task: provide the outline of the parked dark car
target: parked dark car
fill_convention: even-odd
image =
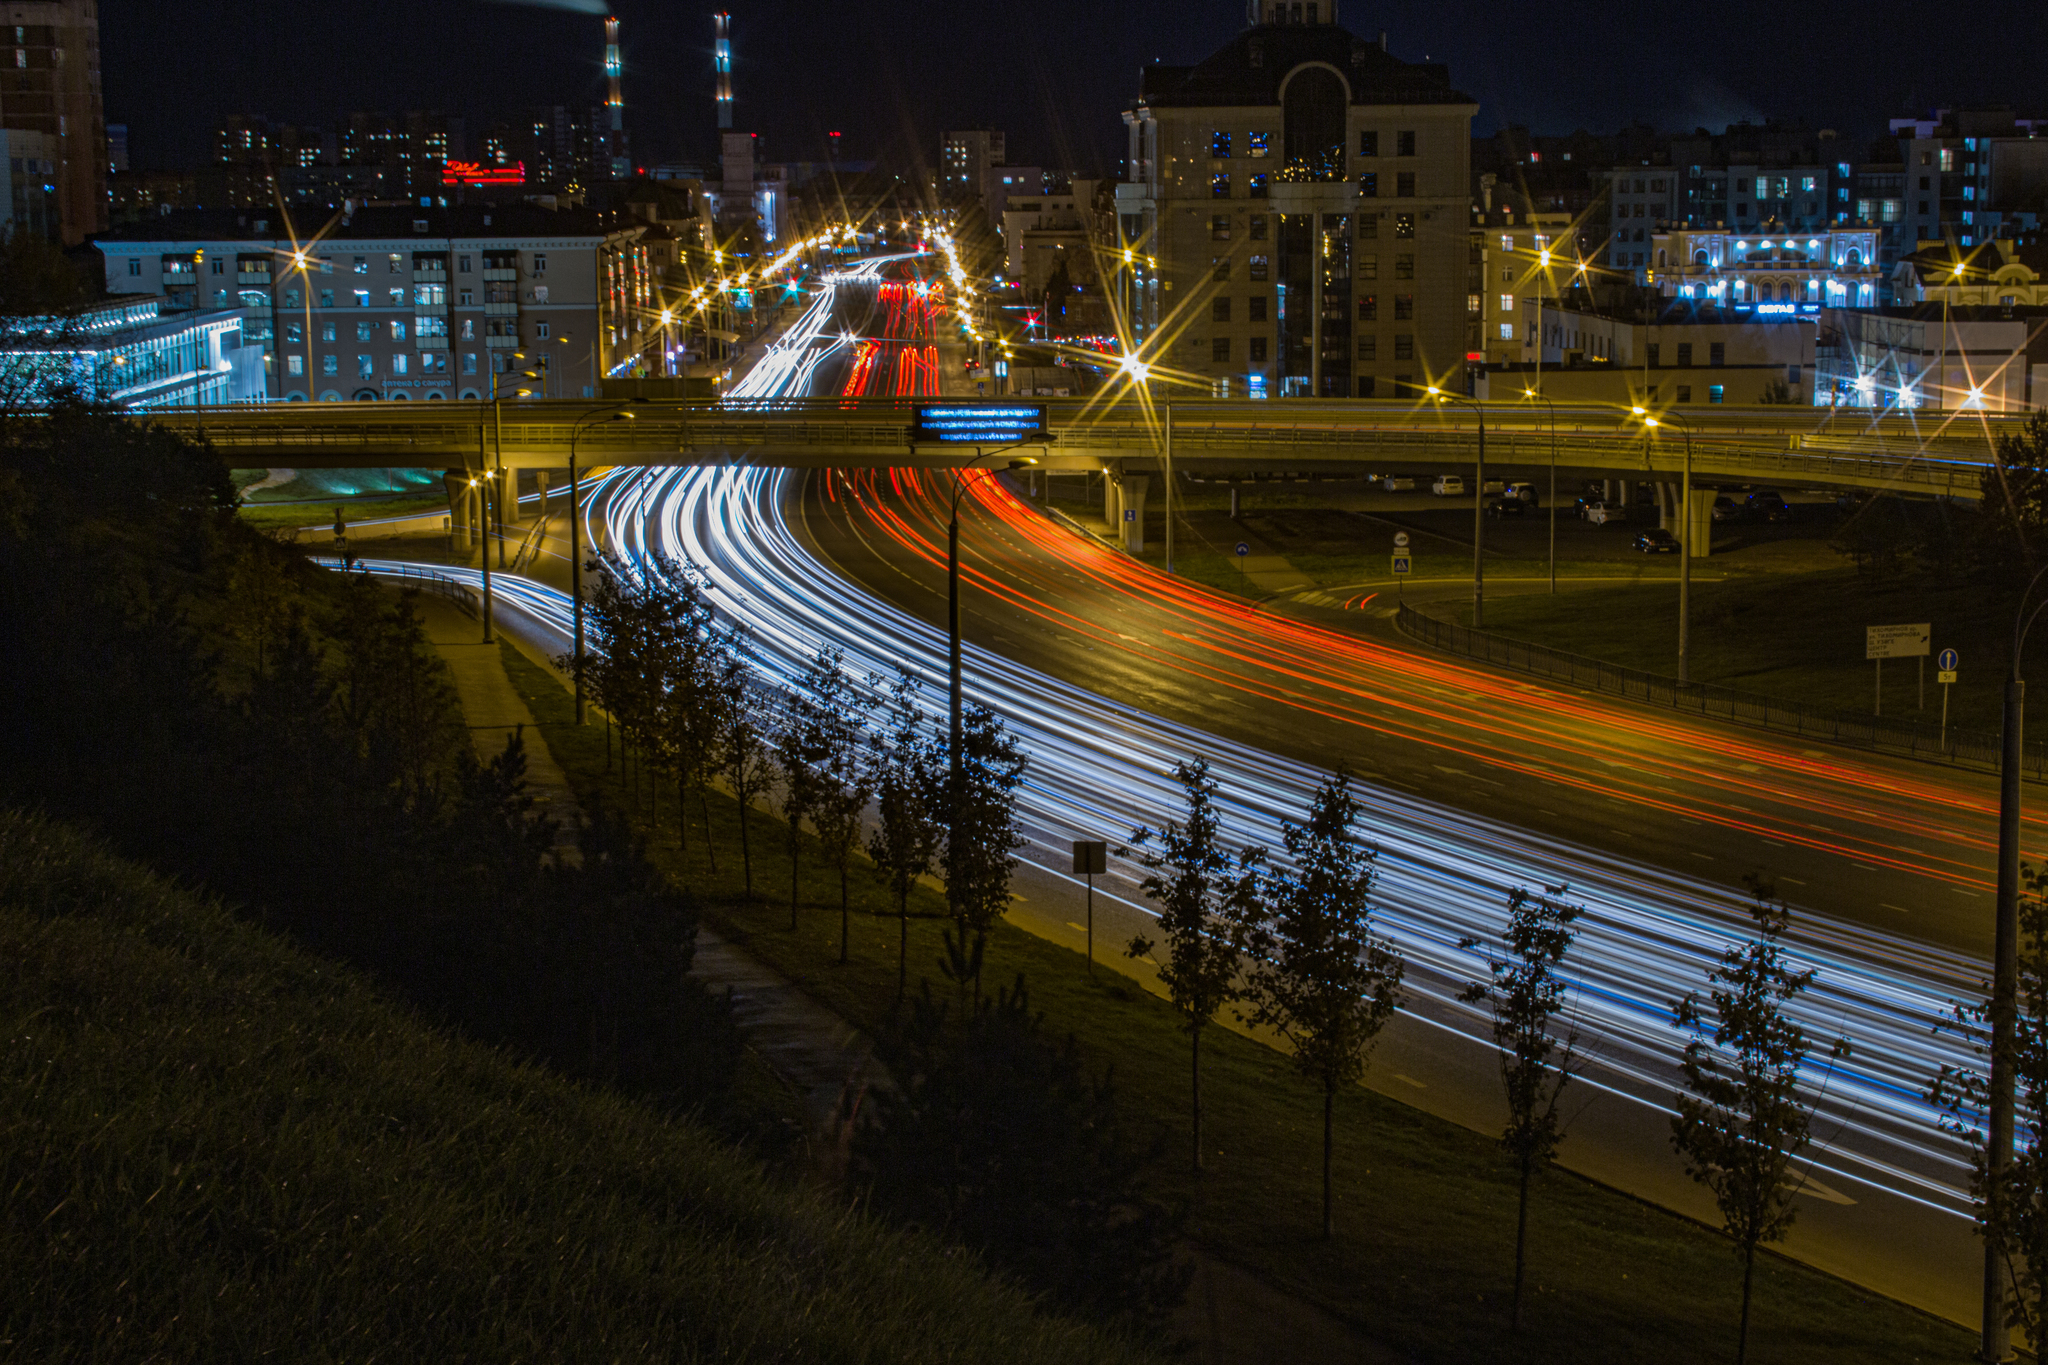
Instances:
[[[1711,514],[1712,520],[1716,522],[1733,522],[1739,519],[1743,512],[1742,506],[1733,498],[1726,495],[1721,495],[1716,497],[1712,505]]]
[[[1773,523],[1790,522],[1794,517],[1794,511],[1776,490],[1762,489],[1750,494],[1747,500],[1747,511],[1753,519]]]
[[[1679,542],[1670,532],[1661,528],[1657,528],[1643,531],[1635,538],[1634,549],[1639,552],[1649,554],[1677,553],[1680,548]]]
[[[1488,500],[1485,506],[1486,515],[1493,518],[1517,518],[1525,516],[1528,510],[1528,504],[1518,497],[1497,497]]]

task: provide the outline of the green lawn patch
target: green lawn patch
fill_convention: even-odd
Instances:
[[[346,970],[308,954],[43,818],[0,811],[0,1009],[7,1025],[0,1074],[0,1268],[9,1286],[0,1326],[9,1357],[34,1360],[793,1361],[1124,1361],[1143,1357],[1076,1323],[1044,1316],[961,1257],[781,1181],[702,1130],[426,1029]]]
[[[1171,1163],[1159,1175],[1159,1193],[1191,1208],[1191,1234],[1209,1250],[1360,1325],[1390,1345],[1425,1361],[1573,1362],[1732,1358],[1740,1266],[1727,1239],[1686,1220],[1564,1173],[1543,1177],[1535,1194],[1528,1326],[1519,1341],[1507,1338],[1505,1314],[1511,1269],[1515,1180],[1495,1142],[1360,1087],[1339,1099],[1338,1237],[1319,1241],[1321,1097],[1283,1058],[1254,1039],[1214,1030],[1204,1048],[1208,1176],[1195,1183]],[[687,853],[677,845],[674,789],[641,783],[640,812],[653,820],[653,857],[693,889],[706,919],[845,1018],[887,1040],[892,1027],[898,928],[891,905],[864,864],[854,870],[851,963],[840,967],[838,880],[809,862],[799,883],[799,929],[788,929],[789,876],[780,823],[762,811],[751,814],[756,899],[740,892],[736,805],[713,793],[708,844],[693,806]],[[991,986],[1022,973],[1053,1029],[1072,1033],[1095,1065],[1112,1067],[1123,1101],[1166,1136],[1169,1154],[1186,1149],[1186,1042],[1169,1007],[1126,978],[1102,969],[1091,977],[1079,955],[1002,924],[991,939],[986,977]],[[1972,1339],[1963,1330],[1805,1267],[1773,1256],[1760,1263],[1753,1354],[1758,1361],[1849,1362],[1964,1359]],[[616,757],[607,773],[603,718],[574,728],[567,694],[551,674],[507,649],[513,679],[583,801],[633,802]],[[942,898],[923,890],[914,897],[909,956],[913,983],[928,977],[938,992]]]
[[[445,494],[437,492],[395,496],[369,495],[336,498],[330,502],[290,504],[255,502],[244,503],[238,513],[243,519],[262,529],[277,529],[316,525],[331,526],[337,509],[341,509],[346,523],[352,527],[364,519],[446,512],[448,504]]]
[[[1916,572],[1880,581],[1841,567],[1819,572],[1695,581],[1692,586],[1691,678],[1827,708],[1869,715],[1876,703],[1876,666],[1864,658],[1866,626],[1926,622],[1933,626],[1932,649],[1958,648],[1963,660],[1960,678],[1949,694],[1949,722],[1961,728],[1995,732],[2000,722],[2000,661],[2009,650],[2011,619],[1979,585],[1947,582]],[[1486,630],[1665,676],[1676,671],[1678,591],[1674,581],[1578,590],[1564,596],[1498,596],[1487,603]],[[1941,697],[1931,657],[1926,664],[1925,710],[1917,708],[1916,660],[1888,660],[1884,670],[1883,714],[1939,722]],[[1470,624],[1468,604],[1456,608],[1458,621]],[[1450,617],[1450,603],[1426,608]]]

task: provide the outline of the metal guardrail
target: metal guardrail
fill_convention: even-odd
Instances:
[[[328,556],[313,556],[314,562],[333,571],[361,573],[371,577],[397,579],[444,598],[473,616],[478,613],[477,593],[467,585],[433,570],[412,565],[382,562],[374,569],[364,567],[359,561]]]
[[[1682,683],[1674,679],[1438,620],[1404,604],[1396,614],[1396,626],[1412,639],[1448,653],[1589,690],[1704,717],[1925,760],[1997,772],[2002,758],[1999,735],[1819,708],[1714,684]],[[2038,781],[2048,780],[2048,745],[2034,743],[2022,750],[2022,776]]]

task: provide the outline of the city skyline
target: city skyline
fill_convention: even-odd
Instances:
[[[1114,169],[1120,146],[1115,116],[1137,92],[1142,63],[1196,61],[1244,26],[1241,6],[1224,0],[1188,7],[1141,0],[1106,34],[1094,8],[1062,0],[1016,15],[858,5],[833,10],[833,32],[811,34],[810,7],[788,1],[733,9],[738,125],[760,132],[776,157],[811,157],[837,129],[850,156],[929,156],[943,127],[1009,127],[1020,159]],[[1781,40],[1783,16],[1754,3],[1723,13],[1722,32],[1756,37],[1704,43],[1677,17],[1524,29],[1509,21],[1453,24],[1408,0],[1374,9],[1347,7],[1343,24],[1366,38],[1386,29],[1390,50],[1405,60],[1443,62],[1479,104],[1475,132],[1518,123],[1543,132],[1610,131],[1638,120],[1668,131],[1777,119],[1834,128],[1856,139],[1881,133],[1886,120],[1941,104],[2023,104],[2048,41],[2015,5],[1996,6],[1974,30],[2013,35],[1972,55],[1966,79],[1928,75],[1903,5],[1876,5],[1854,30],[1830,34],[1822,48]],[[101,17],[109,122],[128,124],[137,167],[166,168],[202,163],[213,123],[228,113],[259,112],[284,121],[326,122],[357,108],[438,108],[477,119],[529,104],[601,102],[603,23],[595,15],[459,0],[429,16],[387,0],[366,0],[344,26],[301,0],[263,6],[232,0],[217,9],[222,30],[260,41],[277,59],[253,69],[240,52],[158,6],[112,0]],[[716,156],[711,10],[666,15],[642,0],[622,0],[627,122],[640,161]]]

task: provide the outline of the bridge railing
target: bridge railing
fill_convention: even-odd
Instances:
[[[1404,604],[1395,615],[1398,628],[1414,640],[1451,654],[1581,688],[1694,715],[1915,758],[1996,772],[2002,760],[1999,735],[1905,719],[1882,718],[1804,704],[1712,684],[1690,683],[1442,621]],[[2022,750],[2022,776],[2038,781],[2048,780],[2048,745],[2033,743]]]
[[[282,463],[296,450],[310,457],[372,457],[393,463],[465,465],[495,449],[565,456],[579,417],[607,410],[594,405],[513,404],[496,420],[488,405],[449,402],[428,404],[273,405],[158,412],[145,419],[204,436],[225,451],[257,451]],[[653,404],[637,407],[637,422],[584,424],[577,439],[578,454],[645,463],[672,452],[678,461],[750,451],[813,450],[875,460],[912,459],[911,404],[893,401],[776,400],[754,404]],[[1924,442],[1901,428],[1872,436],[1862,429],[1838,435],[1774,428],[1753,416],[1700,429],[1693,441],[1694,471],[1704,477],[1874,484],[1922,493],[1976,496],[1984,466],[1982,434],[1971,428]],[[1476,428],[1395,406],[1359,411],[1291,402],[1175,405],[1175,452],[1194,458],[1346,460],[1377,464],[1471,462]],[[1669,478],[1683,461],[1683,443],[1668,436],[1654,442],[1606,414],[1561,421],[1554,437],[1558,460]],[[1151,457],[1160,449],[1160,429],[1126,407],[1095,409],[1070,402],[1049,413],[1049,451]],[[1488,457],[1503,465],[1540,466],[1550,460],[1554,436],[1545,422],[1489,420]]]

